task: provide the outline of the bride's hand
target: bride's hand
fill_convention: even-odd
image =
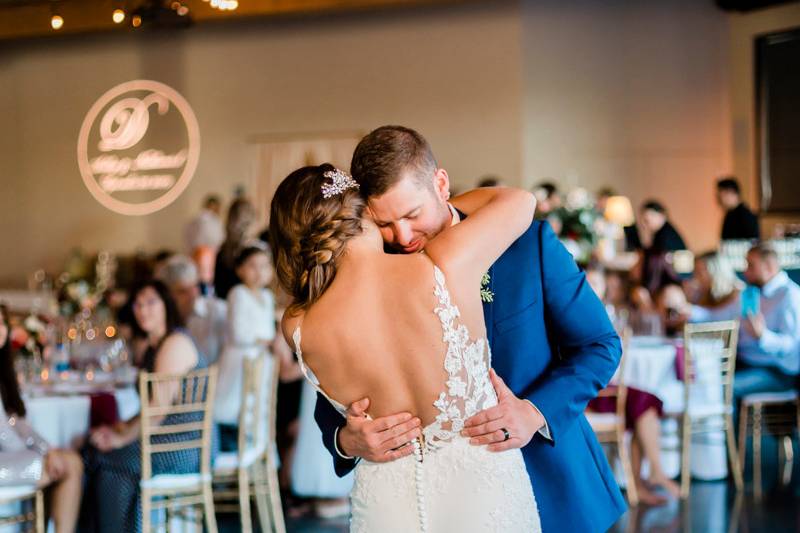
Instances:
[[[350,405],[347,410],[346,425],[338,431],[338,447],[343,454],[354,457],[360,457],[372,462],[388,462],[409,455],[413,452],[413,448],[405,445],[420,435],[420,429],[421,421],[408,413],[403,413],[379,418],[372,420],[365,415],[369,404],[369,399],[365,398]]]
[[[517,398],[498,375],[491,368],[490,377],[498,396],[498,404],[494,407],[482,411],[465,421],[465,427],[461,434],[470,438],[470,443],[474,445],[488,445],[488,451],[498,452],[526,446],[537,432],[545,425],[545,420],[541,413],[528,401]]]

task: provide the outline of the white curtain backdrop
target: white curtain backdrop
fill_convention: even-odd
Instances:
[[[352,154],[363,134],[356,132],[344,132],[340,133],[297,135],[287,136],[282,139],[279,135],[253,139],[255,168],[253,174],[253,198],[258,214],[257,220],[268,222],[270,202],[278,185],[289,173],[303,166],[320,164],[328,162],[343,170],[349,170]]]

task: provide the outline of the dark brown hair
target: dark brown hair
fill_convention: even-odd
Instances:
[[[6,342],[0,348],[0,394],[6,414],[21,417],[26,416],[26,411],[24,403],[20,393],[20,389],[16,374],[14,367],[14,359],[11,347],[11,331],[9,321],[8,309],[5,305],[0,305],[0,314],[2,314],[2,322],[8,328],[8,332]]]
[[[165,284],[158,280],[148,280],[135,287],[131,292],[128,304],[132,309],[135,301],[141,292],[148,288],[152,288],[156,292],[163,303],[165,308],[165,334],[159,341],[157,346],[153,346],[149,347],[144,356],[142,363],[142,367],[149,372],[153,372],[155,365],[155,357],[164,340],[177,330],[184,327],[183,321],[177,309],[177,307],[168,289]],[[143,330],[136,319],[134,314],[132,324],[132,328],[134,337],[142,339],[147,339],[148,333]]]
[[[360,185],[361,194],[366,198],[383,195],[400,180],[404,172],[413,171],[412,175],[418,183],[433,187],[430,177],[436,170],[438,165],[430,146],[423,136],[414,130],[402,126],[388,125],[373,130],[360,141],[354,152],[351,164],[351,170],[353,177]]]
[[[331,180],[323,175],[336,168],[327,163],[322,165],[305,167],[296,170],[281,182],[272,200],[270,214],[270,240],[273,247],[273,258],[278,281],[294,300],[289,310],[293,312],[306,308],[318,300],[333,281],[339,261],[345,251],[347,242],[362,233],[362,217],[366,203],[355,187],[325,199],[321,190],[322,185]]]

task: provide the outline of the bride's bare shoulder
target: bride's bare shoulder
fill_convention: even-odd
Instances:
[[[297,348],[292,344],[292,339],[294,332],[299,325],[301,320],[301,312],[287,310],[284,314],[281,320],[281,329],[284,337],[293,349]]]

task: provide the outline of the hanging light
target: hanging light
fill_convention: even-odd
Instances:
[[[137,15],[133,15],[131,19],[131,25],[135,28],[137,28],[141,26],[142,22],[141,16]]]
[[[118,8],[113,10],[112,15],[112,19],[114,23],[118,24],[122,23],[125,19],[125,11],[122,9]]]
[[[64,23],[64,19],[59,13],[57,8],[57,4],[55,0],[53,0],[50,5],[51,9],[51,16],[50,25],[53,30],[58,30],[62,28]]]

